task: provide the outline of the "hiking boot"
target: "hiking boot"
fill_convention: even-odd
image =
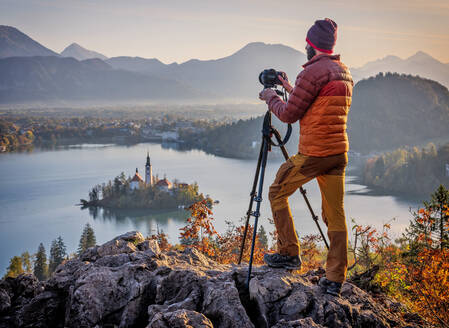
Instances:
[[[273,253],[275,254],[265,254],[264,256],[264,260],[267,265],[271,267],[278,268],[282,268],[295,270],[299,270],[301,267],[301,259],[298,255],[294,256],[282,255],[278,253]]]
[[[340,296],[340,292],[342,287],[342,283],[334,282],[329,280],[325,277],[322,277],[319,281],[319,285],[323,288],[325,289],[326,293],[330,294],[334,296],[338,297]]]

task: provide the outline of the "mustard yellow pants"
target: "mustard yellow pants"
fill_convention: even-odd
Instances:
[[[304,184],[315,178],[318,182],[322,198],[322,217],[328,229],[328,235],[330,243],[326,266],[326,279],[337,282],[342,282],[346,279],[347,263],[347,253],[348,235],[344,210],[344,190],[345,170],[347,163],[347,153],[324,157],[315,157],[298,154],[291,157],[279,168],[274,182],[269,189],[269,197],[275,225],[278,235],[278,249],[281,254],[293,256],[300,254],[300,247],[288,201],[288,197]]]

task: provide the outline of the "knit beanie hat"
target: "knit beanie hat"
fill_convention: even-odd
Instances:
[[[333,52],[333,48],[335,45],[337,37],[337,24],[332,20],[328,18],[323,19],[325,20],[319,20],[315,21],[314,25],[308,30],[306,41],[310,46],[322,52],[330,54]]]

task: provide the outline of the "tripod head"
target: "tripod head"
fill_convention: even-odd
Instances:
[[[280,136],[279,132],[272,125],[271,121],[272,115],[270,110],[268,110],[265,115],[264,117],[263,126],[262,130],[263,138],[266,138],[268,142],[268,150],[271,151],[271,146],[279,147],[283,147],[287,143],[290,138],[292,132],[292,128],[291,124],[288,124],[287,131],[287,132],[283,139]],[[277,143],[273,142],[272,135],[274,134],[280,137],[275,139],[280,140],[282,140]]]

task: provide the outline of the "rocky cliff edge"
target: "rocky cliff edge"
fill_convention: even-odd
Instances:
[[[344,283],[341,299],[325,294],[316,283],[324,273],[323,269],[300,275],[281,269],[272,269],[265,266],[255,267],[249,290],[243,288],[248,266],[221,265],[211,260],[195,250],[161,252],[157,242],[144,239],[140,232],[128,232],[102,245],[89,249],[78,258],[72,259],[60,265],[49,280],[40,283],[33,275],[25,275],[0,281],[0,328],[7,327],[150,327],[160,328],[197,327],[236,327],[240,328],[261,327],[414,327],[419,325],[404,322],[404,316],[398,315],[402,307],[394,302],[379,304],[368,294],[351,283]]]

